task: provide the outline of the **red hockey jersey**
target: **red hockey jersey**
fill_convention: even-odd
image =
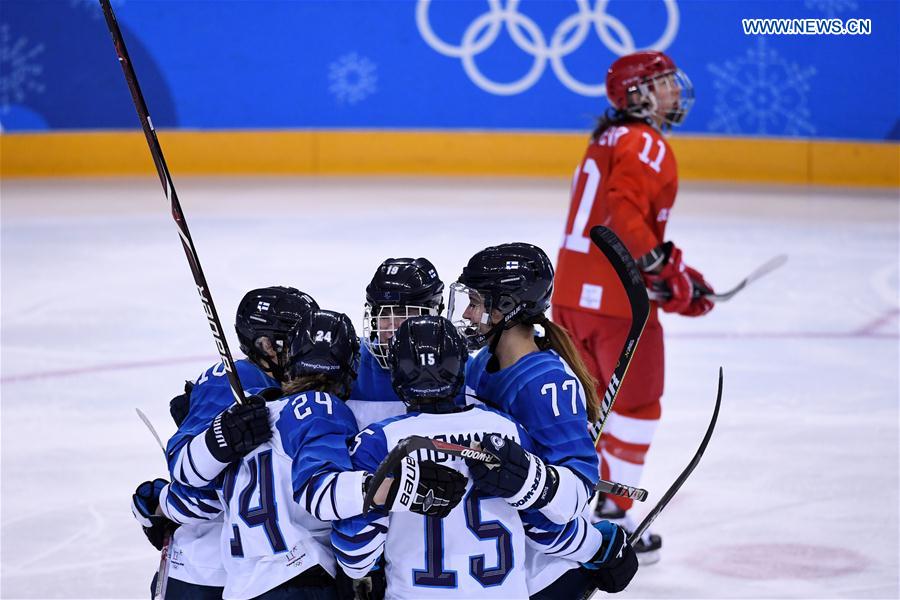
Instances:
[[[606,225],[618,235],[635,258],[639,258],[663,242],[666,224],[677,193],[677,168],[675,158],[668,143],[658,131],[642,122],[610,127],[595,141],[591,142],[573,180],[571,199],[562,246],[558,256],[553,304],[616,317],[630,318],[630,309],[627,297],[615,272],[597,248],[590,242],[589,231],[595,225]],[[657,320],[657,306],[652,302],[650,320]]]

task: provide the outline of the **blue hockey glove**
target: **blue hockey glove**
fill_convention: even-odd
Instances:
[[[510,505],[519,510],[531,508],[539,509],[545,506],[553,497],[558,486],[558,476],[554,468],[545,464],[540,458],[526,451],[514,440],[503,438],[498,432],[482,435],[481,446],[483,450],[497,456],[500,460],[500,465],[491,467],[482,462],[467,458],[466,463],[469,468],[474,486],[480,491],[487,495],[504,498]]]
[[[158,478],[152,481],[145,481],[138,486],[132,497],[132,513],[141,526],[150,543],[158,550],[162,549],[164,537],[178,526],[164,517],[156,514],[159,503],[159,497],[162,490],[169,483],[164,479]]]
[[[593,525],[601,532],[603,539],[602,544],[592,559],[581,566],[590,572],[593,585],[602,591],[609,593],[616,593],[625,589],[638,570],[638,562],[635,552],[627,540],[627,534],[623,528],[609,521],[604,520]]]

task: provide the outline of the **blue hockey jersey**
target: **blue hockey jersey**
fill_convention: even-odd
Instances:
[[[559,487],[553,501],[537,514],[532,510],[522,514],[530,538],[547,543],[551,540],[571,538],[572,532],[566,532],[575,526],[582,535],[579,549],[563,559],[563,554],[528,551],[529,590],[534,594],[553,582],[566,571],[578,567],[577,560],[587,560],[602,540],[590,526],[587,517],[588,503],[599,478],[599,464],[597,454],[587,428],[586,399],[581,383],[567,363],[554,350],[532,352],[505,369],[490,373],[486,368],[491,355],[488,348],[484,348],[467,363],[466,378],[467,395],[506,413],[527,430],[533,442],[536,454],[548,463],[555,466],[560,476]]]
[[[308,391],[268,403],[273,437],[227,468],[213,484],[218,502],[211,502],[207,490],[183,487],[177,481],[165,489],[160,501],[164,513],[177,522],[190,523],[212,518],[224,511],[224,527],[219,544],[227,573],[224,597],[238,599],[254,597],[277,586],[317,564],[333,575],[335,564],[329,540],[331,520],[358,515],[362,509],[363,473],[353,470],[346,442],[358,433],[353,416],[341,400],[323,392]]]
[[[166,453],[170,474],[173,480],[189,485],[201,487],[219,473],[213,473],[207,478],[205,474],[196,472],[198,466],[190,459],[188,447],[188,456],[182,456],[182,452],[192,439],[210,426],[215,417],[234,403],[234,399],[223,362],[219,362],[206,370],[198,377],[191,392],[188,414],[175,433],[168,441]],[[235,368],[245,392],[250,389],[263,389],[269,387],[278,387],[278,382],[270,377],[251,361],[244,359],[235,362]]]

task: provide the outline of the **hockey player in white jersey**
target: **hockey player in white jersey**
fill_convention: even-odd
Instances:
[[[351,577],[363,577],[383,555],[386,561],[387,598],[529,598],[525,559],[526,537],[518,509],[540,505],[542,492],[546,489],[546,469],[540,475],[531,470],[533,484],[517,500],[518,508],[504,498],[486,495],[468,484],[464,501],[444,518],[429,517],[408,513],[373,513],[336,523],[332,539],[340,565]],[[495,449],[512,442],[519,448],[531,448],[530,436],[505,414],[480,406],[459,407],[454,400],[464,382],[464,368],[468,356],[464,339],[448,320],[441,317],[411,317],[398,328],[390,344],[390,362],[393,387],[408,406],[408,413],[366,427],[357,437],[351,451],[355,468],[372,472],[401,440],[414,434],[468,446],[489,436]],[[468,475],[469,467],[464,460],[439,453],[431,457]],[[552,547],[556,540],[554,535],[545,545]]]
[[[167,444],[167,457],[171,478],[186,485],[202,487],[213,481],[228,464],[270,437],[267,412],[256,405],[233,406],[233,397],[221,361],[204,371],[194,382],[186,384],[185,393],[172,399],[169,409],[178,428]],[[301,315],[319,306],[312,297],[292,287],[272,286],[248,291],[237,306],[235,326],[241,349],[248,358],[236,361],[235,368],[244,389],[277,387],[282,376],[287,355],[287,335],[296,325]],[[211,521],[192,522],[173,531],[169,554],[168,580],[164,587],[168,600],[213,600],[221,597],[226,577],[219,549],[222,523],[220,518]],[[133,512],[143,527],[148,538],[157,549],[161,549],[163,538],[174,527],[172,522],[154,515],[157,497],[166,480],[158,479],[140,484],[133,497]],[[227,446],[221,447],[212,434],[211,424],[218,417]],[[157,572],[151,585],[151,591],[156,589]]]
[[[355,420],[343,401],[347,397],[358,365],[358,340],[347,315],[316,309],[304,315],[292,335],[284,388],[288,395],[265,404],[270,416],[271,439],[228,467],[216,483],[219,508],[197,494],[198,490],[184,490],[178,482],[162,489],[159,500],[163,514],[175,520],[205,519],[224,509],[225,527],[220,543],[228,576],[223,596],[226,600],[254,598],[273,600],[282,598],[325,599],[337,598],[334,584],[335,562],[329,538],[331,520],[361,514],[369,473],[352,470],[346,442],[357,433]],[[443,497],[447,474],[459,475],[447,467],[423,464],[417,471],[420,496]],[[401,478],[388,479],[376,497],[383,499],[385,510],[392,510]],[[428,510],[420,504],[398,508],[404,510]],[[452,506],[459,501],[462,491],[446,503]]]

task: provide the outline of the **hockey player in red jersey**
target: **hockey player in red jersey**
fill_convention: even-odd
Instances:
[[[653,303],[643,336],[598,444],[603,478],[637,486],[661,411],[664,370],[663,331],[658,319],[658,309],[687,316],[702,316],[714,306],[705,296],[713,291],[700,273],[682,263],[682,251],[665,237],[665,228],[676,197],[678,184],[676,159],[663,134],[672,126],[683,122],[693,101],[693,88],[685,75],[665,53],[644,50],[620,58],[611,65],[606,78],[607,94],[612,107],[600,120],[575,174],[563,243],[559,253],[555,292],[552,299],[554,320],[570,331],[588,365],[604,390],[613,371],[630,325],[630,305],[613,269],[587,237],[591,227],[601,224],[612,229],[623,241],[642,271],[646,284],[664,298]],[[629,498],[601,497],[596,508],[599,518],[617,521],[627,529],[636,527],[627,514],[633,503]],[[634,547],[643,565],[658,561],[661,537],[647,533]]]

